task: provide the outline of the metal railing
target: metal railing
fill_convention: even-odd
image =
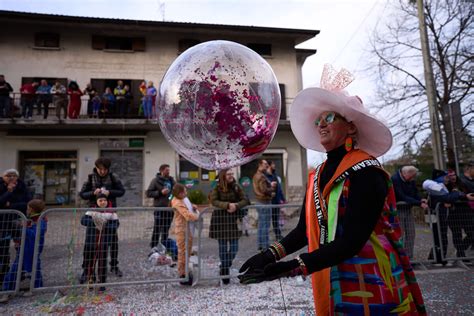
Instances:
[[[176,245],[169,240],[176,240],[177,234],[163,219],[165,215],[172,216],[173,208],[139,207],[124,207],[107,209],[117,214],[119,222],[115,229],[105,226],[101,215],[90,213],[99,210],[94,208],[54,208],[45,210],[38,219],[38,223],[47,222],[47,232],[42,232],[43,225],[36,225],[36,233],[27,232],[27,218],[20,212],[13,210],[0,210],[0,232],[6,246],[0,256],[8,249],[8,258],[2,262],[10,263],[11,239],[16,241],[16,259],[12,266],[23,267],[8,271],[14,274],[14,287],[2,284],[3,294],[20,292],[20,283],[25,277],[24,261],[25,253],[31,258],[31,250],[24,247],[34,242],[29,290],[33,292],[60,289],[130,285],[182,282],[188,282],[191,271],[194,275],[194,284],[205,281],[234,279],[238,274],[237,269],[247,258],[258,252],[262,235],[266,236],[268,244],[283,237],[296,226],[299,216],[284,217],[288,223],[284,224],[282,218],[265,216],[267,223],[261,227],[258,217],[268,213],[261,210],[270,210],[281,216],[283,211],[293,210],[293,215],[297,215],[302,203],[273,205],[250,205],[233,214],[230,222],[226,222],[226,211],[209,207],[200,212],[194,243],[197,257],[188,252],[188,236],[194,232],[188,222],[181,254],[185,256],[185,278],[177,274],[175,266]],[[473,253],[460,253],[472,244],[473,221],[468,203],[460,203],[449,207],[447,216],[443,215],[440,204],[431,212],[427,214],[425,222],[415,216],[415,230],[406,229],[405,242],[412,237],[414,246],[411,262],[416,263],[431,263],[452,260],[460,261],[474,259]],[[150,245],[154,229],[158,232],[169,232],[169,237],[163,235],[160,242],[166,243],[168,254],[154,255]],[[448,227],[452,232],[454,246],[448,251]],[[398,205],[399,212],[412,212],[411,207]],[[118,246],[118,253],[114,258],[112,246]],[[113,267],[119,267],[124,275],[118,275]],[[104,215],[107,221],[114,220],[113,215]],[[42,276],[45,284],[36,281]],[[427,256],[432,247],[432,257]],[[111,261],[107,260],[110,252]]]
[[[22,279],[27,277],[24,273],[24,256],[25,250],[26,232],[28,220],[23,213],[12,209],[0,210],[0,275],[1,294],[11,294],[19,292]],[[9,265],[11,253],[11,241],[15,241],[16,256],[12,266]]]

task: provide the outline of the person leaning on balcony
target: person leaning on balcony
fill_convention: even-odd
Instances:
[[[5,81],[5,79],[4,75],[0,75],[0,118],[5,118],[10,116],[11,104],[10,93],[13,92],[13,89],[9,83]]]
[[[67,92],[69,96],[68,118],[73,119],[77,119],[80,113],[81,107],[81,97],[83,94],[79,87],[79,86],[76,81],[71,81],[68,87],[68,91]]]
[[[53,103],[55,107],[56,112],[56,116],[59,120],[61,117],[61,110],[65,111],[64,112],[64,119],[68,118],[67,117],[67,105],[68,107],[67,91],[64,85],[63,85],[58,81],[56,81],[54,85],[51,89],[51,93],[53,96]]]
[[[217,208],[212,214],[209,232],[209,237],[218,240],[220,264],[220,275],[228,276],[230,267],[238,251],[238,241],[242,233],[237,224],[237,220],[242,220],[246,213],[242,208],[248,205],[249,202],[243,190],[235,179],[233,171],[229,169],[222,169],[218,175],[218,183],[215,188],[211,191],[210,198],[212,205]],[[229,284],[229,278],[223,278],[223,284]]]
[[[87,83],[86,86],[86,87],[83,92],[83,95],[88,95],[89,97],[87,105],[87,114],[89,118],[92,118],[93,116],[93,104],[92,100],[97,90],[93,87],[92,87],[91,83]]]
[[[428,208],[427,200],[420,197],[416,185],[415,180],[418,170],[415,166],[404,166],[393,174],[391,178],[395,192],[396,199],[398,206],[397,208],[402,230],[402,236],[405,248],[410,259],[413,259],[414,247],[414,243],[416,234],[415,225],[415,219],[412,212],[412,206],[421,206],[424,210]]]
[[[24,119],[30,119],[32,118],[33,110],[33,105],[35,101],[36,86],[37,88],[38,84],[39,83],[35,81],[35,82],[23,84],[21,88],[20,89],[21,96],[22,116]]]
[[[114,90],[114,94],[116,101],[116,109],[114,114],[120,116],[118,117],[123,117],[123,112],[122,112],[125,108],[125,103],[126,101],[125,96],[126,90],[124,89],[124,85],[122,80],[118,80],[117,82],[117,86]]]
[[[79,194],[81,198],[88,201],[89,207],[95,207],[98,194],[105,194],[112,204],[112,207],[117,207],[116,199],[123,196],[125,194],[125,190],[120,180],[116,174],[110,171],[111,161],[109,158],[101,157],[95,161],[95,167],[92,174],[88,174],[88,179],[84,184]],[[116,226],[112,227],[106,232],[109,237],[108,247],[110,247],[110,255],[111,259],[110,264],[111,268],[111,272],[120,277],[122,277],[122,272],[118,267],[118,236],[117,232],[119,225],[119,221]],[[86,266],[83,262],[83,268]]]
[[[296,139],[305,148],[327,153],[327,160],[309,173],[306,195],[297,226],[279,242],[273,243],[269,248],[247,260],[239,270],[245,274],[239,276],[242,283],[247,284],[273,280],[283,277],[312,274],[313,296],[317,315],[349,314],[380,315],[396,314],[425,315],[426,311],[421,293],[408,257],[401,244],[395,197],[390,178],[375,157],[383,155],[392,145],[391,131],[378,119],[367,111],[359,97],[349,95],[343,90],[352,80],[347,69],[336,73],[326,66],[324,70],[320,88],[307,88],[296,96],[290,110],[290,124]],[[297,251],[308,245],[308,253],[302,253],[293,260],[279,261],[287,255]]]
[[[43,109],[43,119],[47,119],[49,112],[49,106],[52,101],[51,94],[51,87],[45,79],[43,79],[42,81],[41,79],[41,84],[36,88],[37,100],[38,111],[40,114],[41,108],[42,107]]]
[[[103,118],[113,116],[113,114],[115,110],[115,97],[110,87],[106,87],[105,90],[104,94],[102,95],[103,107],[102,111],[103,113]]]

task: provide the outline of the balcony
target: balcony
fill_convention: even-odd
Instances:
[[[81,99],[81,107],[77,118],[64,118],[64,109],[61,110],[59,118],[57,116],[55,104],[51,101],[48,107],[48,114],[47,118],[43,118],[44,110],[43,106],[41,109],[41,114],[39,114],[39,104],[37,95],[32,97],[33,110],[31,118],[25,118],[22,116],[24,100],[20,93],[11,93],[11,109],[9,117],[5,118],[0,118],[0,132],[7,132],[8,134],[20,136],[25,135],[46,136],[57,134],[59,130],[61,134],[57,136],[82,135],[86,136],[99,134],[103,136],[114,135],[143,135],[150,131],[160,131],[156,111],[151,118],[146,118],[139,111],[140,101],[132,99],[126,107],[127,110],[121,114],[119,110],[115,109],[108,111],[106,105],[102,104],[98,116],[88,113],[88,107],[89,97],[84,95]],[[280,119],[278,129],[281,131],[290,131],[289,121],[284,119]],[[69,97],[65,94],[65,98]]]

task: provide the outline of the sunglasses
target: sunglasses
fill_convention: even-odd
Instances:
[[[324,120],[327,124],[331,124],[337,119],[335,118],[343,119],[343,117],[338,114],[334,112],[329,112],[317,118],[314,122],[315,125],[319,127],[320,126],[322,121]]]

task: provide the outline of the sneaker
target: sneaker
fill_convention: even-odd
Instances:
[[[121,270],[117,267],[111,267],[111,272],[115,274],[116,276],[121,277],[123,276],[123,274]]]

